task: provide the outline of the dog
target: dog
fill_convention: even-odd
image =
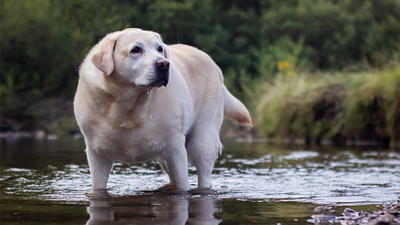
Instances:
[[[169,176],[170,182],[174,190],[189,191],[188,174],[188,162],[196,166],[199,188],[211,188],[210,177],[216,160],[223,147],[220,140],[219,133],[224,117],[237,121],[240,125],[249,126],[253,125],[247,108],[227,90],[223,83],[223,76],[221,70],[207,54],[193,47],[181,44],[166,46],[158,33],[135,28],[131,28],[108,34],[91,49],[79,68],[79,80],[74,101],[74,111],[76,119],[85,140],[87,157],[90,169],[93,191],[106,189],[107,182],[114,160],[129,164],[155,159]]]

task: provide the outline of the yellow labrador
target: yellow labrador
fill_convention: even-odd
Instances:
[[[244,125],[252,125],[248,111],[242,103],[229,93],[223,83],[222,72],[209,56],[196,48],[181,44],[168,46],[163,43],[160,35],[154,32],[131,28],[109,34],[93,47],[80,67],[79,82],[74,102],[74,109],[77,121],[85,138],[87,156],[90,168],[93,190],[106,189],[107,180],[114,161],[120,161],[128,164],[156,159],[169,176],[171,184],[178,190],[189,190],[187,163],[192,162],[197,170],[199,188],[211,188],[210,176],[216,159],[222,148],[219,135],[220,129],[224,116]]]

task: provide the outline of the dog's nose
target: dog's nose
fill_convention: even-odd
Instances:
[[[167,60],[163,59],[156,62],[157,69],[164,70],[164,71],[169,69],[170,64]]]

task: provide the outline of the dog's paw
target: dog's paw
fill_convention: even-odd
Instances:
[[[173,183],[169,183],[163,186],[158,189],[160,191],[170,191],[175,190],[175,184]]]
[[[91,199],[102,198],[104,198],[109,197],[108,190],[106,189],[95,189],[93,190],[92,190],[88,193],[86,193],[86,196]]]

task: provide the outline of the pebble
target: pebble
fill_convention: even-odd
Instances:
[[[342,214],[344,216],[336,216],[336,211],[332,210],[332,206],[319,206],[315,208],[311,219],[307,220],[308,222],[316,224],[332,224],[339,223],[342,225],[400,225],[400,199],[395,202],[389,204],[385,204],[382,210],[372,212],[372,213],[364,211],[358,212],[350,208],[346,208]]]

